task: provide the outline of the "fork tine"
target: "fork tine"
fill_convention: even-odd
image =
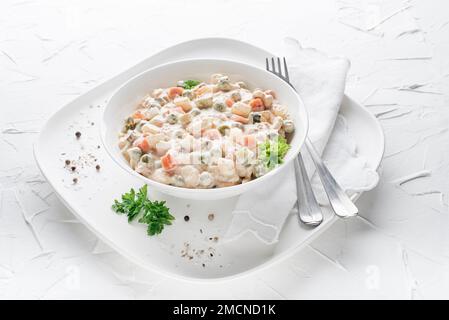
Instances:
[[[288,69],[286,61],[286,59],[287,58],[283,57],[284,68],[285,72],[285,76],[288,82],[289,82],[289,78]]]
[[[279,56],[278,58],[277,56],[277,60],[278,70],[281,77],[283,76],[281,65]]]
[[[272,70],[273,73],[276,73],[275,62],[274,63],[274,59],[272,56],[271,60]]]

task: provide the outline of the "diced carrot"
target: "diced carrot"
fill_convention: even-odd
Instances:
[[[252,111],[263,111],[264,109],[264,104],[261,98],[255,98],[251,100],[250,103],[249,103],[252,109]]]
[[[256,147],[256,140],[254,135],[245,135],[243,139],[243,144],[248,147],[248,148],[253,149]]]
[[[225,102],[226,104],[229,108],[232,107],[233,103],[234,105],[234,100],[230,98],[228,98],[228,100],[227,98]]]
[[[216,129],[209,129],[204,132],[204,136],[212,140],[220,139],[221,137],[221,136],[220,132]]]
[[[231,120],[242,123],[243,124],[247,124],[249,123],[249,119],[235,114],[232,114],[231,116]]]
[[[144,115],[140,110],[138,110],[131,116],[135,119],[144,119],[145,116]]]
[[[147,139],[145,138],[143,138],[137,145],[142,151],[142,152],[146,153],[150,151],[151,148]]]
[[[173,158],[170,153],[168,153],[162,157],[161,158],[161,164],[162,168],[166,171],[170,171],[174,169],[175,167],[175,163]]]
[[[177,96],[183,95],[182,94],[184,90],[182,87],[171,87],[170,89],[169,87],[168,94],[169,98],[173,99]]]

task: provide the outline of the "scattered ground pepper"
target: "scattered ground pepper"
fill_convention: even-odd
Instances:
[[[81,132],[77,131],[75,134],[75,135],[78,140],[81,136]]]
[[[68,165],[70,165],[71,161],[67,159],[66,161],[65,159],[65,164]]]
[[[185,217],[184,215],[184,219],[187,223],[190,219],[190,218],[187,214]]]
[[[185,257],[191,260],[194,258],[190,249],[190,244],[187,242],[185,242],[184,244],[184,248],[185,249],[181,250],[181,257]]]
[[[208,215],[208,220],[210,221],[214,220],[214,214],[212,213]]]
[[[96,169],[98,172],[101,168],[99,164],[96,165]]]
[[[78,181],[78,178],[73,178],[73,182],[75,185]]]
[[[76,169],[76,166],[72,166],[71,169],[73,171],[77,170]]]

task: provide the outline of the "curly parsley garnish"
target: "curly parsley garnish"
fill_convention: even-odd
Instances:
[[[263,143],[259,145],[259,158],[264,164],[270,170],[274,168],[279,164],[283,164],[283,159],[288,151],[290,147],[285,138],[281,137],[276,138],[278,139],[271,140],[267,140]]]
[[[126,214],[129,222],[133,221],[136,217],[140,216],[138,222],[145,224],[147,224],[147,233],[151,236],[159,234],[163,231],[165,225],[171,225],[173,220],[175,219],[169,212],[169,208],[165,206],[165,201],[150,201],[147,197],[147,185],[145,185],[139,189],[138,193],[133,189],[121,196],[121,201],[115,200],[112,208],[117,214]]]
[[[200,82],[196,80],[185,80],[183,81],[182,82],[182,87],[185,89],[189,90],[193,88],[199,84]]]

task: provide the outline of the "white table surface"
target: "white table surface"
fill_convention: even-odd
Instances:
[[[173,298],[257,298],[262,299],[369,298],[449,298],[449,2],[442,0],[381,1],[377,0],[274,1],[270,0],[246,1],[223,0],[135,1],[61,1],[4,0],[0,4],[0,298],[54,299],[103,298],[138,299]],[[386,152],[380,171],[381,179],[377,189],[363,195],[359,201],[360,217],[345,221],[339,221],[315,241],[286,261],[268,269],[239,280],[217,284],[195,284],[169,279],[138,268],[102,244],[61,204],[38,171],[32,155],[33,142],[46,119],[63,105],[92,87],[165,47],[188,39],[208,36],[226,36],[248,41],[271,50],[283,36],[294,36],[306,46],[316,47],[331,54],[348,56],[352,63],[347,85],[347,93],[360,101],[379,118],[386,134]],[[34,215],[29,224],[23,219]]]

